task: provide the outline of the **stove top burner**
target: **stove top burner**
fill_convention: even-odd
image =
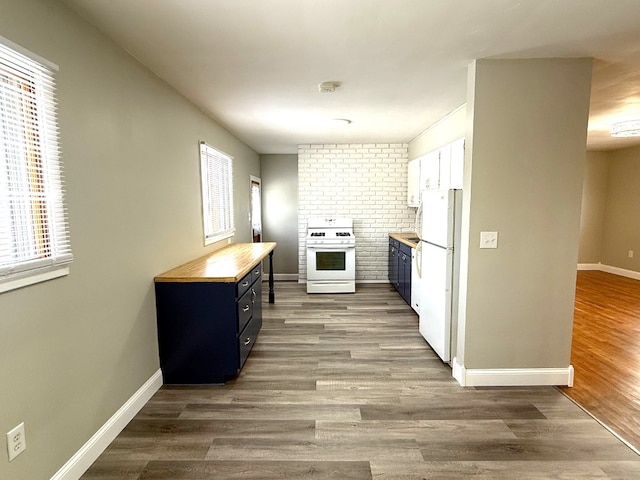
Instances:
[[[347,248],[355,246],[356,240],[353,231],[353,222],[351,218],[340,217],[335,218],[312,217],[308,219],[307,246],[336,246],[341,246]]]

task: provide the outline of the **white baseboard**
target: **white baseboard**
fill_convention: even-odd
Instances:
[[[595,264],[578,264],[578,270],[597,270],[633,279],[640,280],[640,272],[607,265],[599,263]]]
[[[378,280],[360,280],[356,279],[356,284],[389,284],[389,280],[388,279]],[[298,278],[298,283],[305,283],[307,282],[306,278],[300,278],[299,280]]]
[[[299,274],[278,274],[274,273],[274,281],[298,281]],[[264,277],[263,281],[269,280],[268,279],[268,274],[265,274]]]
[[[159,368],[125,403],[63,466],[50,480],[78,480],[132,419],[158,390],[162,385],[162,374]]]
[[[605,265],[601,265],[601,270],[605,272],[630,278],[640,280],[640,272],[633,271],[611,266]]]
[[[452,374],[461,386],[542,386],[546,385],[561,386],[573,386],[574,371],[572,364],[565,368],[536,368],[514,369],[468,369],[454,358],[452,362]]]
[[[601,270],[602,264],[598,263],[586,263],[584,264],[578,264],[577,269],[577,270],[581,271],[582,270]]]

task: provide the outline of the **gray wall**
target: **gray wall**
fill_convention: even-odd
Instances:
[[[274,275],[278,278],[297,279],[298,273],[298,159],[296,154],[276,155],[260,155],[262,188],[263,226],[264,241],[276,241],[278,245],[274,253],[273,262]],[[268,262],[265,262],[265,271],[268,271]]]
[[[579,252],[578,262],[584,264],[595,264],[601,261],[607,191],[608,171],[610,152],[587,152],[582,197]]]
[[[569,367],[581,200],[592,61],[585,59],[528,60],[479,60],[470,66],[467,108],[468,116],[466,143],[461,269],[460,329],[458,339],[458,360],[464,367],[475,369]],[[498,249],[479,249],[480,231],[499,231]]]
[[[59,65],[58,92],[62,152],[67,184],[71,238],[75,260],[67,277],[0,294],[0,435],[22,422],[26,422],[27,450],[9,464],[3,442],[0,457],[0,478],[15,480],[48,479],[159,369],[153,284],[153,276],[220,246],[203,247],[198,142],[202,139],[235,157],[237,241],[249,241],[249,174],[260,176],[259,156],[227,132],[60,3],[47,0],[0,0],[0,34]]]
[[[610,153],[610,159],[607,180],[607,189],[601,260],[603,264],[638,272],[640,271],[640,219],[639,215],[640,203],[640,147],[616,150]],[[628,250],[634,250],[634,258],[628,258]]]
[[[640,273],[640,220],[638,220],[638,205],[640,205],[640,191],[637,186],[640,182],[640,146],[609,151],[596,151],[587,153],[584,185],[582,197],[582,209],[580,239],[579,264],[593,264],[602,263],[605,267],[613,267]],[[631,249],[634,253],[633,258],[629,258],[628,253]]]

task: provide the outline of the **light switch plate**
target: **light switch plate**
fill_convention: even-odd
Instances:
[[[484,231],[480,233],[480,248],[489,248],[496,249],[498,245],[498,232],[492,232]]]

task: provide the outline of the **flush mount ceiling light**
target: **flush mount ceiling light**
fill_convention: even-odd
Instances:
[[[640,136],[640,118],[636,118],[634,119],[630,119],[613,123],[611,126],[611,130],[610,135],[613,137],[631,137]]]

